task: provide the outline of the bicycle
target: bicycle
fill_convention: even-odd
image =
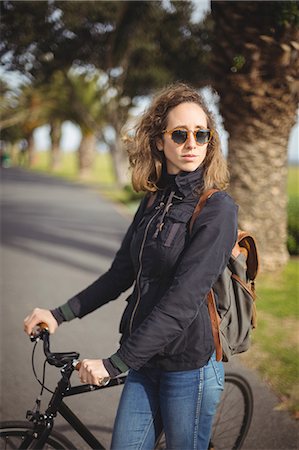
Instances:
[[[79,353],[75,352],[54,353],[50,352],[50,336],[46,327],[40,325],[40,329],[31,339],[35,344],[32,354],[32,362],[34,375],[42,386],[40,395],[36,400],[34,409],[27,411],[26,417],[29,421],[10,421],[0,423],[0,450],[25,449],[74,449],[73,444],[65,437],[53,429],[56,416],[60,414],[81,437],[91,449],[105,450],[105,448],[64,402],[64,398],[92,391],[104,389],[123,384],[126,378],[126,374],[110,380],[108,384],[100,386],[88,385],[71,386],[70,379],[73,372],[78,369],[79,359]],[[225,390],[215,418],[210,446],[210,450],[237,450],[241,448],[249,429],[253,411],[253,398],[250,386],[246,380],[239,375],[231,373],[225,375]],[[48,389],[44,385],[45,366],[46,362],[60,369],[61,377],[54,391],[45,412],[41,414],[40,409],[41,397],[44,389]],[[39,341],[43,341],[43,351],[46,356],[42,383],[37,377],[34,366],[34,353],[36,345]],[[155,450],[161,450],[166,449],[165,440],[163,432],[157,440]]]

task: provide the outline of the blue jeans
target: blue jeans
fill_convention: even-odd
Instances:
[[[142,369],[138,371],[130,370],[122,394],[114,426],[111,450],[152,450],[158,436],[163,429],[166,437],[167,449],[172,450],[207,450],[209,442],[213,418],[220,399],[224,384],[224,371],[222,362],[216,362],[214,354],[206,366],[200,369],[175,372],[168,372],[157,369]]]

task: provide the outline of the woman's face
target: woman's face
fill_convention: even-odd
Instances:
[[[193,134],[189,132],[187,139],[184,143],[178,144],[173,141],[170,133],[164,133],[163,138],[157,142],[157,146],[158,150],[163,151],[166,159],[167,171],[170,174],[177,174],[182,171],[191,172],[197,169],[203,161],[206,155],[208,144],[200,145],[196,142]],[[206,115],[200,106],[195,103],[182,103],[170,110],[168,115],[167,130],[177,129],[194,131],[200,129],[207,129],[207,120]]]

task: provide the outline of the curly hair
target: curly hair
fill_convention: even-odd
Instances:
[[[227,188],[229,175],[226,162],[222,154],[221,149],[219,136],[216,130],[215,121],[212,114],[201,95],[192,87],[184,83],[175,83],[165,88],[156,95],[148,108],[143,114],[136,125],[134,137],[125,139],[130,164],[132,171],[132,184],[135,191],[148,191],[155,192],[158,188],[158,183],[161,177],[163,168],[165,161],[164,153],[158,150],[156,143],[158,139],[162,139],[163,131],[167,126],[168,115],[169,111],[182,103],[195,103],[200,106],[206,115],[208,128],[214,131],[212,137],[208,144],[206,157],[202,163],[204,170],[202,191],[212,188],[223,189]]]

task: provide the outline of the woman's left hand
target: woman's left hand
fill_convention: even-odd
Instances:
[[[87,359],[82,360],[79,372],[79,377],[82,383],[86,384],[91,384],[99,386],[107,382],[110,378],[109,374],[106,369],[101,359],[97,360]]]

